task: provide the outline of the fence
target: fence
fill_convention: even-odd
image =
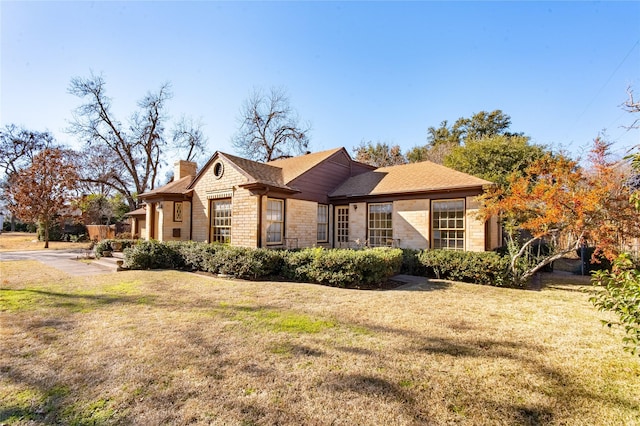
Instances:
[[[93,241],[100,241],[104,239],[111,239],[116,238],[116,235],[126,232],[130,232],[131,228],[131,225],[126,223],[117,223],[119,224],[107,225],[86,225],[87,231],[89,235],[89,239]]]

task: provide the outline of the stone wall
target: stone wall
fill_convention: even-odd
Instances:
[[[466,197],[466,213],[465,250],[470,251],[485,251],[485,225],[484,221],[478,218],[478,214],[480,206],[475,196]]]
[[[318,203],[309,201],[289,199],[286,201],[285,216],[285,237],[290,238],[297,239],[297,247],[311,247],[319,245],[325,246],[328,244],[318,244],[317,239],[317,215]]]
[[[247,190],[237,186],[246,183],[248,179],[232,165],[221,158],[219,161],[223,164],[223,172],[219,178],[214,175],[214,166],[218,161],[213,162],[200,176],[194,187],[193,199],[192,232],[192,241],[209,241],[210,224],[209,199],[214,198],[231,198],[232,206],[231,244],[236,246],[257,247],[257,209],[260,196],[253,195]]]
[[[417,200],[400,200],[393,203],[393,237],[397,244],[403,248],[424,249],[429,247],[430,213],[430,199],[419,199]]]

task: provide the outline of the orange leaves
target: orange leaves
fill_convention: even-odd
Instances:
[[[75,167],[64,150],[59,149],[46,149],[34,156],[31,166],[23,169],[14,174],[10,177],[7,193],[12,202],[10,208],[14,214],[24,220],[36,222],[50,220],[65,204],[69,195],[69,191],[76,187],[78,176]]]
[[[531,164],[523,176],[510,175],[508,189],[497,189],[482,197],[484,216],[499,215],[503,218],[507,231],[511,233],[519,229],[529,231],[534,237],[544,237],[553,233],[577,236],[589,233],[592,244],[598,245],[607,256],[614,256],[629,239],[640,236],[640,220],[629,202],[629,189],[624,185],[625,176],[618,166],[608,159],[608,145],[598,137],[589,156],[592,165],[587,169],[580,168],[577,162],[563,156],[547,155]]]

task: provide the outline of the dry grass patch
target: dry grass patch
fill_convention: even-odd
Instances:
[[[15,232],[2,232],[0,235],[0,251],[40,250],[44,249],[44,242],[37,239],[37,234],[33,233]],[[90,244],[89,242],[80,243],[53,241],[49,241],[49,250],[74,249],[87,249]]]
[[[0,423],[133,424],[392,424],[396,425],[433,424],[640,424],[640,360],[622,351],[619,331],[604,329],[599,323],[600,316],[587,301],[587,296],[572,282],[550,283],[539,293],[454,283],[436,283],[430,291],[359,291],[291,283],[229,281],[170,271],[132,271],[79,279],[32,262],[2,262],[0,297],[1,344],[0,383]]]

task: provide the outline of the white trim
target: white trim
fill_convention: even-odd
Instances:
[[[233,194],[233,189],[226,189],[224,190],[207,191],[206,193],[207,199],[232,198]]]

